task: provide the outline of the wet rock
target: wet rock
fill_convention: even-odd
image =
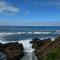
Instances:
[[[50,42],[51,42],[51,39],[50,38],[42,40],[39,39],[39,38],[35,38],[31,40],[33,41],[29,42],[32,43],[32,47],[36,49],[40,48],[44,46]]]
[[[41,55],[40,51],[51,42],[52,42],[50,38],[42,40],[38,39],[39,38],[35,38],[31,40],[33,41],[29,42],[32,43],[32,46],[35,50],[35,54],[38,58],[40,60],[40,58],[39,58]]]
[[[34,49],[35,47],[35,54],[37,55],[38,59],[39,60],[45,60],[46,56],[50,53],[52,53],[50,52],[54,50],[53,49],[60,47],[60,37],[57,38],[53,41],[51,41],[50,37],[49,39],[39,40],[41,41],[34,40],[36,41],[31,41],[31,42],[33,46]],[[53,56],[57,58],[54,59],[58,60],[58,57],[55,56],[57,55]],[[59,56],[59,53],[58,54]],[[45,57],[45,58],[44,59],[44,57]],[[60,57],[59,58],[60,60]]]
[[[2,53],[6,54],[7,58],[7,60],[18,60],[22,57],[24,56],[23,49],[24,51],[23,46],[24,45],[17,43],[19,42],[13,42],[15,43],[11,43],[1,44],[0,42],[0,52],[4,52]]]

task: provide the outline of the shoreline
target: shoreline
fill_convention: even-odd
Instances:
[[[60,37],[58,37],[54,41],[51,41],[51,39],[50,40],[49,39],[46,40],[44,39],[44,40],[40,40],[38,38],[33,39],[33,41],[29,42],[32,43],[32,46],[35,49],[35,54],[37,56],[38,60],[49,60],[50,59],[50,60],[53,60],[56,59],[57,60],[58,59],[58,56],[57,55],[60,55],[59,53],[60,53],[60,52],[57,53],[56,51],[54,52],[54,49],[57,49],[57,51],[60,51],[60,48],[59,47],[60,47]],[[54,54],[56,53],[56,55],[53,55],[51,54],[51,51],[53,51],[52,53],[54,52]],[[59,59],[60,59],[60,56]],[[53,57],[53,56],[55,56]],[[51,56],[50,55],[51,55]],[[57,56],[57,57],[56,56]],[[50,58],[49,57],[50,57]],[[54,57],[55,57],[55,58]],[[48,59],[49,58],[49,59]],[[52,58],[52,59],[51,59]]]
[[[6,60],[20,60],[24,55],[24,51],[23,53],[24,48],[22,44],[20,42],[20,44],[17,42],[12,42],[14,43],[10,43],[2,44],[0,42],[0,52],[4,53],[6,56]],[[4,59],[3,57],[2,59]]]
[[[34,56],[34,60],[37,55],[37,59],[36,60],[40,60],[41,59],[41,55],[43,55],[44,54],[44,50],[46,50],[46,47],[48,51],[49,49],[51,49],[49,46],[51,45],[52,46],[53,46],[56,39],[59,40],[60,38],[57,38],[53,40],[51,38],[43,39],[42,40],[38,38],[30,39],[30,40],[21,40],[21,41],[16,42],[16,41],[14,42],[13,40],[12,42],[4,42],[2,41],[0,42],[0,51],[1,51],[4,53],[8,52],[9,53],[10,50],[10,55],[12,51],[11,51],[11,47],[14,52],[14,49],[16,50],[16,47],[18,49],[17,52],[19,52],[19,49],[20,49],[20,51],[22,51],[22,53],[20,52],[22,54],[23,54],[23,56],[21,56],[21,60],[24,60],[24,58],[29,59],[32,58],[32,56]],[[6,50],[5,52],[3,52],[3,50]],[[34,55],[31,54],[34,52]],[[20,48],[17,47],[20,46]],[[51,45],[52,43],[53,45]],[[3,49],[4,47],[5,49]],[[6,49],[8,49],[7,51]],[[17,54],[16,51],[15,52]],[[12,47],[12,46],[14,46]],[[13,49],[13,48],[15,48]],[[57,42],[57,41],[56,41]],[[57,43],[58,44],[58,43]],[[15,45],[14,45],[15,44]],[[20,46],[21,45],[21,46]],[[6,47],[6,48],[5,47]],[[21,49],[22,48],[22,49]],[[2,50],[1,49],[2,49]],[[42,52],[42,53],[41,53]],[[8,54],[9,55],[9,54]],[[28,56],[28,57],[27,57]],[[15,59],[15,58],[14,59]]]

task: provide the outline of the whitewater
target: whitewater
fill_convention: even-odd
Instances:
[[[20,59],[23,60],[38,60],[37,57],[36,55],[35,57],[34,49],[32,48],[32,44],[30,44],[30,41],[32,41],[32,39],[28,39],[30,40],[26,40],[14,41],[9,41],[9,42],[1,40],[0,41],[2,44],[10,43],[17,42],[22,43],[24,48],[24,56]],[[54,40],[53,38],[52,41]]]
[[[1,30],[0,30],[0,43],[5,44],[7,43],[19,42],[19,43],[22,43],[24,48],[24,53],[25,54],[24,57],[21,60],[38,60],[36,55],[35,57],[34,49],[32,48],[32,44],[29,43],[32,40],[32,38],[40,38],[42,41],[43,39],[51,38],[52,41],[54,41],[54,38],[56,38],[57,36],[60,35],[60,30],[58,26],[57,30],[56,30],[56,27],[55,28],[53,27],[51,28],[50,27],[48,28],[48,27],[43,27],[42,29],[41,27],[38,27],[38,29],[35,27],[30,28],[30,27],[24,27],[24,28],[27,28],[25,30],[23,28],[20,27],[17,28],[16,27],[14,28],[14,27],[12,27],[10,28],[10,27],[7,27],[8,29],[6,29],[3,27],[3,29],[2,28],[0,28]],[[4,54],[2,55],[2,53],[0,53],[0,56],[2,56],[2,58],[6,58],[4,57],[5,55]],[[0,60],[3,60],[0,58]],[[29,31],[30,29],[31,31]],[[16,30],[16,29],[18,29]],[[7,31],[5,32],[5,31]],[[54,29],[53,29],[54,28]]]
[[[40,32],[36,31],[34,32],[0,32],[0,36],[4,36],[17,34],[51,34],[53,32],[49,31],[51,32],[46,31],[48,32],[44,31]],[[59,31],[58,34],[60,34]]]
[[[38,60],[37,57],[36,55],[35,57],[34,49],[32,48],[32,44],[30,44],[30,41],[33,39],[28,39],[30,40],[21,40],[17,42],[24,44],[23,45],[24,49],[24,55],[25,53],[24,57],[21,58],[21,60]],[[3,44],[16,42],[18,41],[12,41],[7,42],[7,41],[0,40],[1,43]]]

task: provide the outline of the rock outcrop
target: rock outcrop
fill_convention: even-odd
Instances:
[[[38,60],[42,60],[43,56],[43,55],[46,56],[43,54],[47,54],[47,53],[51,48],[53,44],[52,43],[51,39],[50,38],[42,40],[37,39],[39,38],[35,38],[31,40],[33,41],[29,42],[32,43],[32,47],[36,50],[35,51],[36,56],[37,54]],[[51,45],[50,46],[50,44],[51,44]],[[48,46],[50,47],[47,47]]]
[[[33,41],[29,42],[32,43],[32,48],[36,49],[41,48],[42,48],[46,45],[50,43],[48,42],[51,42],[51,39],[50,38],[42,40],[38,39],[39,38],[35,38],[31,40]]]
[[[7,60],[20,60],[20,58],[24,56],[24,54],[23,49],[24,51],[23,46],[20,42],[20,44],[17,42],[13,42],[15,43],[11,43],[1,44],[0,42],[0,52],[2,52],[7,56]]]

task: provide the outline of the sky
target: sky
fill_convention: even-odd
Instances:
[[[5,25],[3,26],[7,25],[11,25],[12,27],[12,25],[19,26],[23,25],[24,27],[25,25],[30,26],[30,25],[33,26],[31,25],[36,26],[40,26],[44,25],[43,26],[48,25],[52,25],[56,26],[54,25],[59,26],[60,24],[60,0],[0,0],[0,25]]]

